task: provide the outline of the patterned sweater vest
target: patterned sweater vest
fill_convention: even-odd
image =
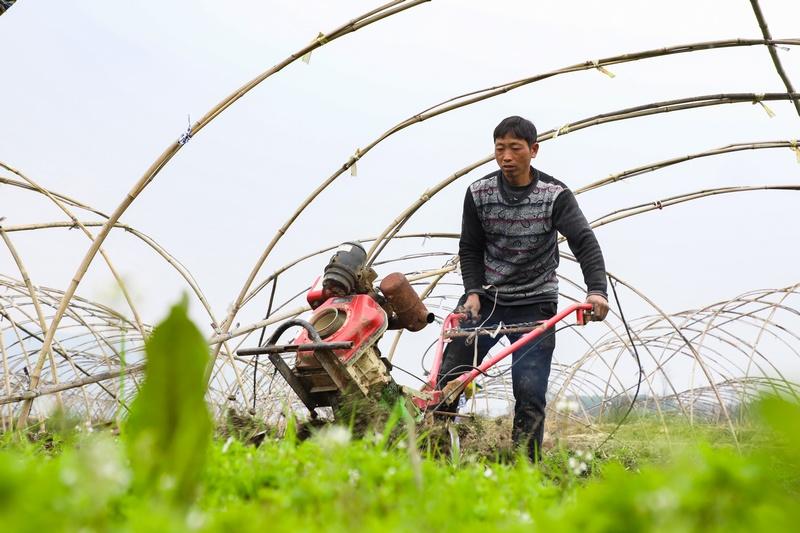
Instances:
[[[487,284],[493,286],[486,292],[493,295],[496,289],[499,300],[558,301],[558,285],[556,271],[559,261],[557,234],[552,222],[553,206],[557,197],[567,188],[562,183],[541,171],[536,171],[536,181],[521,198],[514,198],[499,172],[487,176],[473,183],[470,189],[486,239],[484,255],[485,277]]]

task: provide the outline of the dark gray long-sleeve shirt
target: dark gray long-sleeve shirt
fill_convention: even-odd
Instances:
[[[582,270],[588,294],[601,294],[607,298],[605,268],[601,249],[572,192],[561,182],[543,172],[532,168],[533,179],[527,187],[509,187],[499,170],[471,184],[465,196],[459,252],[463,283],[467,293],[477,292],[497,299],[497,303],[503,305],[518,305],[541,302],[558,302],[558,282],[555,271],[559,263],[557,233],[564,235]]]

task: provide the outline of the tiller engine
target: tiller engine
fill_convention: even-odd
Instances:
[[[391,363],[382,357],[377,344],[387,329],[405,329],[418,332],[434,320],[404,275],[400,273],[392,273],[385,277],[377,288],[373,285],[377,277],[376,271],[366,265],[367,254],[360,244],[350,242],[341,245],[307,295],[307,300],[313,311],[309,320],[290,320],[282,324],[263,347],[239,350],[238,355],[269,354],[269,359],[315,418],[315,408],[329,406],[336,407],[343,394],[357,393],[367,398],[380,399],[387,390],[400,391],[390,375]],[[290,345],[278,346],[274,345],[283,331],[295,325],[304,328]],[[298,352],[293,369],[281,358],[280,353]]]

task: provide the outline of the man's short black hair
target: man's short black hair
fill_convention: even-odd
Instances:
[[[519,116],[512,116],[504,119],[500,122],[494,130],[493,139],[495,141],[500,138],[510,135],[516,138],[523,139],[531,146],[537,141],[537,131],[535,126],[531,121]]]

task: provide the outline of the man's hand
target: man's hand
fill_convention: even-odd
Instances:
[[[472,293],[467,296],[467,298],[463,306],[464,310],[468,315],[471,320],[476,320],[480,319],[480,314],[481,306],[479,296],[477,293]]]
[[[602,295],[593,294],[586,297],[586,303],[592,304],[593,307],[591,320],[596,321],[603,321],[607,316],[609,309],[609,305],[607,300]]]

